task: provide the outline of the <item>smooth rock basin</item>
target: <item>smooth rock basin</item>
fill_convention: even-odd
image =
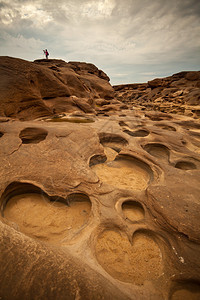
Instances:
[[[97,260],[108,273],[113,277],[121,281],[133,283],[139,285],[143,284],[145,280],[154,280],[160,276],[162,272],[163,267],[162,260],[162,255],[158,245],[153,239],[149,233],[143,232],[137,232],[134,234],[132,244],[129,241],[127,237],[122,232],[118,232],[113,230],[106,230],[99,236],[96,245],[96,252]]]
[[[65,203],[50,201],[47,196],[35,193],[16,195],[9,200],[4,210],[4,217],[8,220],[10,225],[29,236],[35,238],[52,243],[62,242],[81,228],[87,221],[89,217],[91,207],[91,203],[88,201],[82,201],[82,199],[74,201],[71,201],[69,206]]]
[[[145,190],[148,186],[151,180],[153,175],[151,170],[149,166],[145,163],[140,160],[135,158],[131,158],[127,157],[128,158],[121,158],[114,161],[96,165],[92,167],[101,181],[114,186],[124,189],[141,190]]]
[[[135,201],[125,201],[122,205],[122,211],[125,218],[133,222],[143,220],[145,215],[144,210],[141,204]]]

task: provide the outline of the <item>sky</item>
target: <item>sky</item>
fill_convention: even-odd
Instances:
[[[143,82],[159,77],[169,76],[180,71],[193,70],[200,70],[200,0],[34,0],[0,0],[0,55],[6,55],[32,61],[36,59],[44,58],[43,49],[47,48],[50,54],[49,58],[55,58],[67,61],[81,61],[95,64],[100,69],[107,73],[111,80],[111,85],[119,84]]]

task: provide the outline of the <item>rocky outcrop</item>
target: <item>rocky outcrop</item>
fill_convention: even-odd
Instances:
[[[109,77],[102,71],[92,64],[76,62],[71,62],[67,63],[61,60],[38,60],[30,62],[20,59],[8,57],[0,57],[0,74],[1,78],[0,87],[0,116],[16,118],[23,120],[34,119],[66,112],[80,111],[96,113],[95,99],[105,99],[110,101],[114,95],[113,89],[109,82]]]
[[[95,115],[106,115],[124,109],[136,107],[144,110],[158,110],[163,112],[183,114],[198,118],[200,114],[200,72],[181,72],[165,78],[158,78],[143,84],[134,84],[120,85],[112,87],[109,82],[109,78],[106,74],[91,63],[79,62],[67,62],[57,59],[42,59],[30,62],[20,59],[8,57],[0,57],[0,73],[1,77],[0,88],[0,116],[16,118],[22,120],[28,120],[53,116],[65,113],[79,112],[88,113]]]
[[[115,86],[116,99],[106,74],[91,64],[72,62],[67,63],[61,60],[38,60],[33,63],[8,57],[0,58],[1,87],[0,100],[0,238],[0,299],[10,300],[49,299],[62,300],[71,299],[82,300],[99,299],[140,300],[157,299],[161,300],[200,299],[200,204],[199,200],[200,188],[200,122],[197,118],[199,95],[199,72],[183,72],[164,79],[156,79],[147,83]],[[170,113],[170,111],[187,114],[186,109],[182,112],[183,106],[188,109],[188,114],[193,114],[195,118]]]
[[[137,110],[124,110],[108,116],[94,116],[78,113],[58,118],[22,122],[7,118],[0,118],[0,242],[0,298],[9,300],[14,299],[130,299],[136,300],[161,299],[200,299],[200,217],[199,187],[200,173],[200,122],[189,117],[157,112],[141,112]]]
[[[114,86],[115,92],[115,97],[130,107],[138,107],[144,110],[157,110],[162,112],[171,113],[182,114],[199,118],[200,114],[200,72],[181,72],[165,78],[158,78],[143,84],[134,84],[120,85]]]

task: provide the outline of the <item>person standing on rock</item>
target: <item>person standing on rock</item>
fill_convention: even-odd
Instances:
[[[45,50],[43,50],[44,53],[46,57],[47,60],[49,55],[49,54],[46,48]]]

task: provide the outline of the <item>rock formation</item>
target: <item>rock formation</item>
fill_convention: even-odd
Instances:
[[[136,84],[132,84],[120,85],[114,86],[115,92],[115,97],[130,107],[134,106],[143,110],[148,110],[159,111],[167,113],[172,113],[181,114],[198,118],[200,117],[200,72],[181,72],[165,78],[158,78],[148,82],[149,83]]]
[[[0,74],[1,78],[0,87],[1,92],[0,97],[1,104],[0,111],[0,115],[8,117],[17,118],[21,120],[27,120],[47,116],[51,116],[60,113],[66,112],[81,111],[87,113],[96,112],[95,100],[102,101],[101,99],[110,103],[110,99],[113,99],[114,91],[110,83],[107,75],[92,64],[81,63],[77,62],[71,62],[67,63],[61,60],[37,60],[33,63],[20,59],[8,57],[0,57]]]
[[[0,210],[0,300],[23,299],[138,299],[171,299],[200,299],[200,293],[200,204],[199,200],[200,188],[200,121],[191,117],[155,111],[144,111],[137,109],[120,109],[120,104],[113,99],[113,90],[106,75],[94,66],[81,63],[66,63],[60,60],[28,62],[21,75],[18,67],[27,62],[13,59],[13,66],[9,69],[6,64],[12,58],[3,58],[5,75],[2,81],[0,129]],[[94,109],[85,114],[79,105],[71,104],[74,97]],[[90,92],[84,87],[91,82]],[[11,115],[5,112],[8,105]],[[10,88],[6,93],[6,82]]]

